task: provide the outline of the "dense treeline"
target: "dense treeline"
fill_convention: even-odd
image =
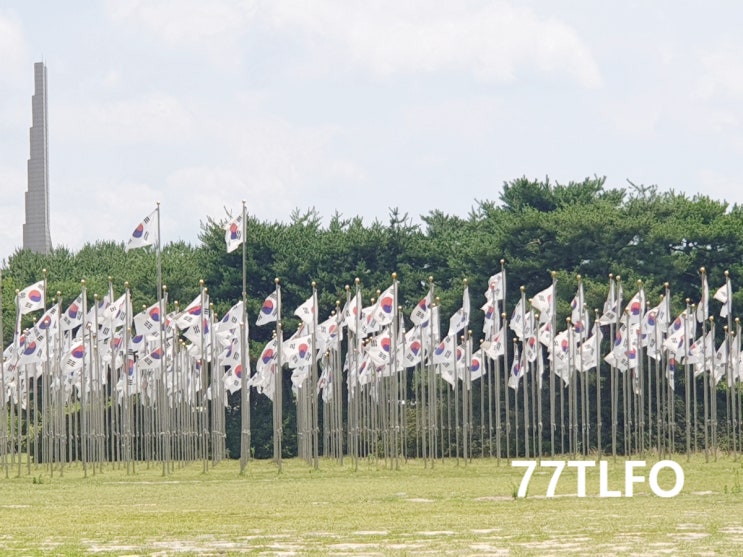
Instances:
[[[621,275],[628,297],[636,290],[636,280],[643,280],[649,306],[654,305],[666,282],[670,282],[673,315],[679,313],[687,297],[695,304],[700,295],[699,267],[707,267],[710,287],[724,284],[724,270],[729,270],[734,290],[743,272],[743,209],[699,194],[691,198],[684,194],[631,184],[626,188],[607,188],[603,177],[564,184],[521,178],[504,184],[497,202],[478,200],[467,218],[436,210],[416,220],[391,208],[388,220],[364,223],[362,219],[334,214],[325,225],[316,210],[296,211],[287,223],[263,221],[259,215],[251,215],[247,226],[248,313],[252,324],[265,297],[273,290],[275,276],[281,279],[286,332],[292,333],[298,322],[291,312],[310,295],[312,280],[318,284],[321,320],[346,299],[346,287],[359,278],[366,306],[377,291],[390,286],[390,272],[397,272],[401,304],[406,315],[427,291],[429,275],[434,278],[443,321],[461,305],[463,279],[468,278],[474,310],[484,302],[480,294],[486,290],[488,277],[500,270],[503,259],[508,274],[506,311],[509,315],[523,285],[528,297],[550,285],[552,272],[557,276],[558,324],[569,314],[569,303],[577,287],[576,275],[582,275],[588,307],[601,308],[608,291],[608,274]],[[155,259],[150,248],[125,252],[123,242],[100,241],[75,252],[60,246],[47,257],[20,250],[11,256],[2,271],[3,339],[6,344],[12,340],[15,323],[14,292],[42,278],[42,268],[47,270],[48,294],[59,292],[67,303],[80,293],[80,279],[85,279],[89,296],[106,294],[110,276],[117,295],[128,281],[135,310],[156,300]],[[199,292],[199,279],[204,280],[218,316],[242,297],[242,250],[226,254],[221,218],[210,215],[202,226],[199,246],[175,242],[163,246],[163,283],[167,286],[169,302],[189,303]],[[264,397],[252,395],[253,439],[256,455],[270,456],[271,432],[271,405]],[[239,393],[234,394],[228,414],[228,447],[237,455],[239,440]],[[273,329],[251,326],[251,357],[254,361]],[[287,405],[285,452],[293,454],[293,413]],[[481,313],[474,311],[470,323],[476,340],[481,334]],[[32,324],[29,315],[23,326]]]

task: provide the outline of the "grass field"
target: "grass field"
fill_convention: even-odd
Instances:
[[[590,468],[586,475],[586,498],[576,497],[576,471],[569,468],[563,473],[554,498],[544,497],[553,469],[537,468],[526,498],[514,498],[524,470],[488,459],[470,462],[438,461],[432,470],[419,461],[401,462],[399,470],[386,469],[383,462],[362,462],[357,470],[324,459],[317,471],[298,460],[286,461],[280,475],[272,462],[252,461],[245,476],[240,476],[238,462],[226,461],[204,473],[201,462],[178,467],[164,478],[161,467],[138,466],[135,475],[109,466],[85,478],[78,466],[66,470],[63,479],[40,466],[29,475],[0,475],[0,555],[124,555],[337,554],[565,555],[743,555],[743,458],[721,457],[707,464],[702,456],[676,458],[685,473],[685,486],[678,496],[664,499],[653,495],[647,484],[636,484],[634,497],[599,498],[599,472]],[[624,489],[624,462],[608,460],[610,489]],[[662,473],[658,481],[666,490],[673,484],[673,475]],[[648,457],[645,475],[656,460]]]

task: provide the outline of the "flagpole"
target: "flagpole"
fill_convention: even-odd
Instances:
[[[282,376],[282,348],[283,334],[281,324],[281,293],[280,280],[277,276],[275,279],[275,286],[277,297],[277,318],[275,328],[275,332],[277,344],[277,353],[274,371],[273,418],[274,434],[274,459],[278,467],[279,474],[282,470],[282,438],[283,428],[282,424],[283,418],[283,395],[282,391],[283,387]]]
[[[15,337],[14,341],[16,345],[15,369],[16,391],[16,407],[17,437],[16,452],[18,459],[18,463],[17,476],[20,477],[22,468],[22,455],[21,451],[22,443],[22,426],[23,416],[21,400],[21,380],[18,359],[18,352],[20,337],[21,314],[20,309],[20,302],[19,297],[20,291],[16,288],[16,324]],[[26,387],[27,390],[27,382]]]
[[[551,455],[553,458],[555,455],[556,416],[555,407],[556,402],[555,399],[556,395],[555,374],[556,370],[554,369],[556,349],[557,316],[553,305],[551,319],[551,342],[553,358],[549,376],[550,415]],[[553,301],[555,297],[554,294],[556,291],[556,272],[552,271]]]
[[[524,456],[529,459],[529,435],[528,430],[529,426],[528,395],[528,364],[525,357],[528,344],[526,322],[526,303],[525,286],[520,286],[522,316],[521,314],[522,334],[521,342],[522,346],[521,357],[524,364],[521,369],[524,385],[523,389],[524,439]],[[519,437],[518,434],[518,419],[516,422],[515,442],[516,446],[516,456],[518,456]],[[518,413],[518,389],[514,393],[514,407]],[[533,318],[532,321],[532,329],[533,327]]]
[[[358,470],[358,458],[359,454],[358,437],[358,417],[357,408],[358,370],[357,366],[358,356],[357,333],[358,316],[353,314],[349,317],[354,319],[354,329],[356,332],[352,332],[351,327],[346,323],[348,333],[346,338],[347,348],[347,354],[351,354],[347,372],[347,449],[352,461],[354,471]],[[350,308],[351,298],[351,290],[350,285],[345,285],[346,301],[346,308]],[[349,319],[348,313],[344,310],[343,320]],[[354,299],[354,307],[356,307]]]
[[[500,423],[499,377],[498,368],[495,360],[488,357],[483,357],[483,363],[485,364],[488,376],[488,413],[489,435],[489,456],[493,458],[493,432],[495,426],[497,463],[500,464],[500,433],[499,429]],[[495,293],[494,284],[489,285],[490,295],[493,305],[493,320],[488,341],[492,344],[496,334],[496,319],[500,320],[499,309],[499,305],[495,298]],[[494,426],[493,415],[495,410],[495,424]],[[493,398],[495,398],[495,406],[493,403]]]
[[[711,442],[714,461],[717,462],[718,434],[717,403],[717,386],[719,382],[717,379],[717,367],[719,364],[715,353],[714,359],[715,365],[710,377],[710,403],[711,425]],[[728,352],[729,348],[727,344],[728,334],[728,329],[727,325],[722,325],[723,333],[723,341],[720,348]],[[730,355],[726,352],[724,364],[726,374],[727,363]],[[711,326],[714,327],[714,317],[710,315]],[[729,418],[729,414],[726,416]]]
[[[462,418],[463,426],[462,430],[463,450],[463,458],[466,467],[468,461],[471,457],[470,445],[471,429],[470,416],[472,412],[471,404],[472,404],[470,387],[471,383],[470,378],[470,369],[471,363],[468,359],[467,350],[467,346],[470,337],[469,332],[469,318],[470,308],[465,308],[463,303],[463,309],[466,309],[466,322],[464,327],[463,342],[465,349],[465,376],[462,380]],[[463,279],[464,290],[467,294],[467,299],[469,304],[468,279]],[[457,373],[457,369],[455,365],[455,377]],[[458,379],[455,383],[459,387]]]
[[[2,396],[2,403],[0,406],[2,414],[2,431],[0,431],[0,448],[2,451],[2,460],[6,479],[9,478],[9,473],[8,454],[9,450],[8,435],[8,411],[7,396],[5,380],[5,362],[4,353],[5,349],[3,331],[2,308],[2,271],[0,268],[0,396]]]
[[[393,385],[394,439],[395,470],[399,470],[400,457],[407,461],[407,430],[405,386],[406,369],[403,361],[398,372],[397,354],[399,337],[401,331],[399,318],[402,312],[398,306],[399,294],[399,285],[397,271],[391,274],[393,289],[392,321],[390,325],[392,330],[391,347],[391,371],[393,378]]]
[[[493,414],[494,410],[493,397],[493,392],[494,388],[493,379],[495,363],[489,357],[483,356],[482,363],[485,368],[484,370],[487,376],[488,394],[488,400],[487,404],[488,410],[488,452],[490,457],[493,458],[493,433],[494,429]],[[494,285],[489,285],[490,298],[492,305],[492,320],[489,338],[484,338],[480,345],[482,350],[483,340],[491,343],[495,333],[496,317],[498,313],[498,304],[494,298]],[[484,439],[482,442],[481,456],[484,456]],[[489,307],[488,311],[491,311]]]
[[[623,451],[626,458],[631,454],[632,441],[631,436],[632,425],[631,410],[629,406],[628,383],[628,375],[629,367],[621,370],[622,414]],[[626,308],[623,312],[619,303],[617,309],[621,313],[619,327],[619,331],[624,326],[624,333],[621,340],[624,354],[628,353],[630,348],[629,319],[629,313]],[[618,391],[620,386],[618,383]]]
[[[83,351],[82,365],[80,371],[80,398],[79,421],[80,426],[79,443],[80,452],[84,475],[87,479],[87,466],[88,462],[87,445],[87,401],[86,384],[87,380],[86,369],[86,360],[88,360],[89,350],[86,346],[87,314],[87,292],[85,279],[81,280],[82,292],[82,315],[81,334]]]
[[[707,324],[707,302],[705,298],[706,278],[706,271],[705,267],[700,267],[702,293],[700,301],[697,307],[697,321],[701,309],[702,337],[702,351],[703,359],[701,376],[703,385],[703,413],[704,445],[705,461],[709,462],[709,453],[708,449],[709,435],[709,410],[708,401],[709,393],[706,375],[707,359],[707,344],[706,340]],[[697,398],[696,377],[693,378],[694,388],[694,411],[695,453],[697,449]]]
[[[123,340],[123,363],[124,367],[122,375],[124,379],[122,398],[122,403],[120,406],[121,416],[120,420],[121,428],[121,432],[122,458],[125,463],[127,474],[130,475],[132,458],[131,449],[131,435],[132,429],[130,409],[131,402],[130,398],[129,385],[130,380],[135,380],[133,375],[130,379],[129,371],[129,347],[131,335],[131,330],[132,316],[130,315],[131,299],[130,284],[126,280],[124,284],[125,294],[125,302],[126,320],[123,332],[124,335]]]
[[[735,388],[734,397],[732,404],[737,407],[737,411],[738,423],[734,425],[733,436],[740,435],[738,439],[738,445],[739,451],[743,446],[743,428],[740,422],[743,416],[741,404],[742,399],[741,394],[740,370],[738,370],[738,377],[734,379],[734,385],[737,378],[737,387]],[[740,318],[734,318],[735,326],[735,341],[738,348],[737,352],[739,352],[740,346],[740,339],[741,331]],[[732,300],[729,298],[731,300],[729,310],[732,314]],[[738,429],[738,433],[734,430],[737,424]],[[737,458],[737,452],[734,456]]]
[[[517,459],[519,456],[519,423],[518,400],[518,390],[520,382],[520,377],[524,375],[525,371],[523,368],[519,367],[519,376],[514,389],[514,455]],[[514,360],[515,362],[519,339],[514,335],[513,341],[514,345]],[[518,365],[521,366],[521,353],[524,351],[523,348],[518,357],[519,361]],[[523,318],[522,320],[522,326],[523,324]]]
[[[732,426],[732,449],[734,457],[737,459],[736,426],[737,420],[735,399],[736,385],[736,381],[737,377],[733,377],[732,373],[733,369],[730,363],[730,358],[733,353],[731,344],[732,344],[733,327],[732,318],[732,292],[729,271],[725,269],[724,273],[726,281],[726,288],[727,329],[726,341],[728,344],[728,363],[726,372],[728,376],[729,388],[726,393],[728,410],[729,421]],[[731,431],[731,427],[728,427],[728,435]]]
[[[704,442],[705,462],[709,462],[710,452],[710,439],[714,447],[715,433],[711,415],[712,405],[711,397],[714,397],[714,386],[713,382],[714,372],[714,359],[712,369],[708,371],[708,367],[707,363],[710,357],[714,358],[715,354],[710,355],[707,350],[708,346],[705,335],[703,333],[703,371],[702,375],[703,385],[704,411]],[[713,340],[715,333],[715,328],[714,317],[709,316],[710,328],[710,333]],[[706,324],[707,319],[702,323]]]
[[[429,285],[427,297],[428,326],[428,339],[424,335],[424,327],[419,328],[419,337],[421,344],[421,357],[420,368],[422,380],[421,390],[423,397],[423,408],[422,412],[423,422],[424,456],[426,452],[426,447],[432,470],[435,464],[436,452],[436,395],[435,377],[432,363],[426,361],[425,355],[428,351],[429,357],[433,357],[433,343],[434,339],[433,324],[434,278],[430,274],[428,278]],[[423,345],[428,340],[428,349]]]
[[[338,464],[342,466],[344,456],[343,445],[344,433],[343,410],[343,363],[341,357],[341,343],[343,335],[342,329],[343,319],[342,309],[340,300],[336,300],[336,313],[335,317],[336,337],[333,343],[332,355],[334,364],[331,377],[332,383],[332,388],[333,404],[335,407],[335,419],[336,433],[335,437],[336,453]]]
[[[567,390],[568,416],[568,450],[574,460],[577,458],[578,431],[577,420],[577,384],[578,378],[575,366],[575,329],[571,316],[566,317],[566,327],[568,343],[568,365],[566,370],[568,379]]]
[[[92,470],[93,476],[95,476],[98,462],[97,455],[97,446],[95,436],[91,433],[97,430],[96,416],[94,410],[97,410],[97,397],[94,392],[95,385],[98,378],[98,351],[97,347],[98,343],[98,311],[99,299],[98,294],[94,294],[93,317],[93,327],[89,334],[90,340],[90,347],[91,363],[89,376],[90,390],[88,394],[88,431],[86,434],[88,437],[88,457],[92,464]]]
[[[688,356],[688,317],[690,313],[690,299],[686,297],[686,309],[684,313],[684,320],[683,324],[684,330],[684,353],[685,383],[685,414],[686,436],[686,446],[687,462],[690,461],[691,453],[691,404],[691,382],[689,364],[687,354]]]
[[[589,418],[590,404],[588,390],[588,374],[581,356],[579,365],[581,404],[581,429],[582,455],[587,457],[590,441],[590,429]],[[587,316],[587,309],[582,303],[581,308],[581,327],[578,332],[581,343],[579,350],[579,355],[582,356],[583,347],[583,343],[587,338],[587,327],[588,323]]]
[[[33,451],[35,468],[38,468],[39,458],[39,444],[42,443],[42,449],[41,454],[44,455],[43,437],[47,435],[47,428],[43,426],[42,434],[39,433],[38,421],[39,411],[38,397],[39,393],[38,384],[39,378],[37,373],[34,373],[34,397],[33,401],[34,419],[34,447]],[[42,387],[42,399],[43,411],[46,416],[47,408],[46,402],[48,370],[48,332],[46,335],[46,356],[42,373],[43,374]],[[42,317],[46,312],[46,308],[47,276],[48,272],[45,267],[42,270],[44,289],[43,287],[43,296]],[[46,425],[43,421],[42,415],[42,425]]]
[[[160,359],[160,381],[157,383],[162,387],[160,391],[164,391],[165,383],[165,362],[166,356],[164,342],[164,332],[165,310],[163,306],[163,298],[161,242],[161,229],[160,202],[156,201],[157,239],[155,244],[156,258],[157,299],[160,315],[160,322],[158,326],[159,344],[162,355]],[[162,450],[162,476],[167,476],[168,470],[168,447],[170,440],[164,427],[161,433],[163,437],[161,446]],[[166,412],[165,403],[165,397],[163,396],[160,401],[163,407],[160,410],[162,420]],[[204,373],[203,354],[202,355],[202,365],[201,372]]]
[[[60,359],[63,345],[62,340],[61,322],[62,308],[62,295],[60,291],[57,291],[57,300],[58,308],[56,345],[58,348],[58,354],[51,369],[54,376],[59,379],[59,387],[52,403],[53,407],[55,411],[53,416],[54,426],[53,445],[54,451],[58,456],[60,468],[60,477],[62,477],[64,472],[64,459],[65,455],[64,444],[64,436],[60,433],[64,428],[64,404],[62,396],[61,366]],[[50,392],[50,398],[56,393]],[[2,332],[0,328],[0,338],[2,338]]]
[[[673,454],[675,450],[675,417],[673,404],[675,399],[675,377],[674,380],[674,387],[672,390],[668,370],[669,361],[664,361],[664,355],[666,352],[663,348],[662,343],[659,343],[663,375],[666,379],[666,388],[664,389],[665,397],[665,403],[667,410],[667,440],[669,453]],[[664,282],[664,300],[666,311],[666,324],[671,319],[671,311],[670,282]],[[668,338],[668,331],[666,330],[665,338]],[[668,358],[672,358],[669,353]],[[660,335],[662,339],[664,335]]]
[[[416,430],[420,432],[420,437],[416,436],[416,448],[420,440],[420,455],[416,449],[416,457],[422,456],[424,465],[424,468],[428,468],[428,451],[427,408],[426,399],[427,375],[425,375],[423,357],[421,357],[421,361],[416,364],[413,370],[414,379],[416,375],[415,370],[418,369],[418,384],[414,383],[416,403],[415,409],[416,421]],[[421,345],[422,354],[426,354],[423,348],[423,343],[422,328],[418,326],[418,340]],[[414,331],[416,326],[414,322]]]
[[[581,357],[579,371],[581,391],[581,431],[582,455],[586,457],[589,447],[589,415],[590,405],[589,403],[587,373],[584,366],[583,358]],[[582,356],[582,348],[584,340],[587,339],[588,329],[588,314],[585,306],[584,291],[582,284],[582,277],[578,273],[577,278],[579,285],[578,298],[579,296],[580,328],[577,334],[581,343],[580,354]]]
[[[249,348],[248,338],[249,330],[247,311],[247,225],[246,201],[242,200],[242,207],[242,322],[239,328],[240,337],[241,361],[242,372],[241,377],[241,446],[240,473],[243,474],[250,458],[251,430],[250,417],[250,394],[248,384],[247,352]]]
[[[599,316],[598,308],[594,308],[594,322],[595,326],[593,335],[595,344],[595,357],[596,381],[596,419],[597,461],[601,461],[602,451],[602,436],[601,399],[600,348],[599,337],[598,333],[600,329]]]
[[[618,421],[618,372],[615,365],[611,363],[610,370],[610,384],[612,431],[611,430],[612,448],[612,454],[614,461],[616,461],[617,451]],[[621,286],[621,278],[618,274],[615,279],[612,274],[609,275],[610,287],[610,295],[614,288],[614,299],[612,300],[614,315],[613,319],[610,323],[610,347],[614,345],[617,328],[619,324],[619,308],[621,304],[619,293]]]
[[[116,365],[116,348],[115,344],[116,334],[116,316],[111,317],[111,337],[108,343],[108,350],[111,356],[111,360],[108,367],[110,374],[110,379],[111,395],[107,401],[105,388],[102,393],[102,400],[103,410],[101,414],[103,419],[104,429],[103,449],[104,454],[108,452],[110,460],[114,467],[120,466],[121,458],[121,448],[120,444],[121,436],[121,431],[120,410],[117,398],[114,395],[114,386],[118,383],[117,373],[118,369]],[[115,299],[113,293],[113,276],[108,276],[110,299],[111,304]],[[106,405],[109,405],[109,414],[110,418],[106,420]],[[103,372],[106,373],[105,366]]]
[[[360,373],[362,345],[361,343],[360,324],[362,305],[362,299],[360,287],[360,277],[354,278],[354,304],[353,306],[356,310],[351,317],[354,321],[355,329],[353,340],[354,344],[353,352],[354,356],[353,369],[354,367],[354,379],[353,392],[349,387],[349,395],[350,399],[349,404],[353,401],[354,428],[353,439],[354,461],[354,471],[358,471],[358,464],[361,453],[364,430],[362,427],[362,415],[363,397],[359,374]]]
[[[317,375],[318,369],[317,358],[315,353],[316,349],[316,331],[318,319],[318,312],[317,283],[312,280],[312,297],[313,301],[312,314],[311,345],[312,362],[311,369],[310,394],[309,392],[311,416],[312,454],[311,456],[314,470],[319,469],[319,399],[317,391],[317,383],[318,379]]]
[[[663,438],[661,424],[662,426],[662,387],[661,374],[660,370],[662,366],[662,358],[658,359],[658,350],[659,344],[657,340],[659,331],[658,315],[656,315],[656,323],[653,329],[653,334],[655,338],[655,355],[653,355],[655,372],[655,383],[656,389],[655,393],[656,405],[655,423],[656,427],[656,443],[659,456],[663,454]],[[661,307],[665,302],[664,296],[660,295]],[[650,423],[650,429],[652,432],[652,423]],[[649,356],[648,361],[651,361]],[[649,416],[649,423],[651,419]]]
[[[645,425],[645,409],[644,398],[646,394],[646,387],[644,383],[644,378],[642,340],[642,326],[645,308],[645,296],[642,281],[638,279],[637,281],[638,293],[641,304],[639,313],[640,323],[636,330],[636,339],[637,349],[636,360],[637,364],[636,373],[639,394],[636,393],[634,382],[633,383],[633,392],[637,398],[636,410],[639,418],[636,420],[637,442],[641,454],[644,454],[645,446],[645,439],[644,435]],[[651,418],[650,406],[648,406],[648,420]],[[650,405],[650,397],[648,397],[648,405]],[[649,385],[647,390],[649,393]]]
[[[17,358],[14,366],[15,392],[16,393],[15,400],[16,409],[15,413],[11,405],[10,410],[10,435],[11,457],[11,465],[15,466],[17,457],[19,462],[18,465],[18,476],[20,476],[20,439],[16,439],[15,431],[20,435],[21,427],[21,419],[19,401],[20,403],[20,381],[17,362]],[[17,345],[18,339],[19,317],[17,317],[15,326],[13,343]],[[18,298],[20,291],[16,289],[15,303],[16,315],[19,316],[20,307]]]

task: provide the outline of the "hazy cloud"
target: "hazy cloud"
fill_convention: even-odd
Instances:
[[[212,50],[222,49],[224,54],[255,27],[273,29],[303,43],[303,48],[326,59],[325,68],[337,67],[327,61],[328,57],[363,67],[379,77],[405,73],[468,72],[481,80],[512,81],[522,74],[541,73],[554,76],[568,74],[583,86],[594,87],[601,85],[600,71],[588,47],[568,24],[554,18],[540,18],[531,9],[505,2],[434,2],[429,0],[364,2],[355,0],[340,2],[321,0],[310,2],[259,2],[216,0],[205,3],[194,0],[127,0],[108,3],[112,19],[140,25],[169,45],[197,45]]]
[[[481,80],[512,81],[520,75],[536,71],[556,75],[566,72],[584,86],[595,87],[601,84],[600,71],[588,47],[567,24],[558,20],[540,18],[529,9],[503,2],[434,2],[421,0],[406,2],[363,2],[355,1],[339,3],[327,0],[309,3],[275,3],[273,16],[276,27],[299,30],[312,46],[320,45],[325,53],[331,51],[341,57],[346,56],[380,76],[404,73],[459,72],[467,71]]]
[[[169,94],[157,93],[144,97],[136,97],[106,102],[81,102],[73,105],[63,106],[56,115],[58,129],[54,131],[66,139],[84,139],[92,142],[102,139],[115,143],[148,143],[159,142],[180,143],[193,135],[193,118],[192,113],[182,100]]]
[[[0,83],[10,83],[18,85],[22,77],[28,73],[27,63],[28,59],[27,47],[22,24],[18,17],[11,11],[0,8]]]

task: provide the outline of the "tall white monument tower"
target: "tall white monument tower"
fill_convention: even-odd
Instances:
[[[30,156],[27,169],[28,179],[28,189],[25,195],[25,223],[23,227],[23,248],[32,250],[37,253],[46,254],[50,253],[52,248],[49,225],[48,145],[47,88],[47,75],[46,68],[43,62],[36,62],[34,66],[35,90],[32,99],[32,125],[30,129]]]

